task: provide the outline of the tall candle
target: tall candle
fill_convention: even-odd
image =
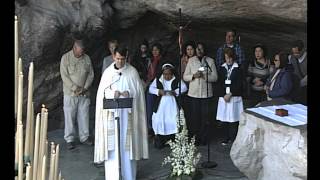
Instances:
[[[24,152],[25,162],[31,161],[30,160],[30,138],[31,138],[30,134],[31,122],[32,107],[33,89],[33,62],[31,62],[29,67],[28,82],[28,93],[27,110],[27,114],[26,129],[25,146]]]
[[[18,124],[19,138],[19,147],[18,164],[18,180],[23,180],[23,168],[24,164],[23,159],[23,127],[22,123],[20,123]]]
[[[27,163],[26,172],[26,180],[31,180],[31,168],[30,163]]]
[[[54,180],[57,180],[58,174],[58,169],[59,165],[58,167],[59,163],[59,150],[60,152],[59,148],[59,144],[57,144],[56,149],[55,163],[54,176]]]
[[[54,142],[51,142],[51,149],[50,160],[49,175],[49,180],[53,180],[54,175],[54,171],[55,167],[54,166],[56,153],[55,155],[55,147]]]
[[[21,122],[22,125],[22,113],[23,97],[23,74],[24,73],[20,72],[19,75],[18,96],[18,102],[17,117],[17,124],[19,124]]]
[[[47,139],[47,128],[48,118],[48,114],[47,109],[45,109],[44,114],[44,120],[43,124],[44,122],[43,131],[43,135],[45,144],[43,145],[45,145],[44,147],[45,151],[43,152],[47,155],[48,144]]]
[[[44,128],[44,118],[45,106],[43,103],[42,105],[40,117],[40,129],[39,133],[40,131],[39,138],[39,160],[41,161],[44,154],[45,138],[43,136],[44,132],[43,134]],[[40,172],[42,164],[40,162],[38,165],[38,176],[37,174],[38,180],[41,178],[41,170]]]
[[[59,173],[58,180],[61,180],[62,176],[61,178],[61,170]]]
[[[18,75],[21,71],[23,74],[23,63],[21,58],[18,58]]]
[[[44,155],[48,157],[48,140],[46,138],[45,147],[45,151]]]
[[[31,111],[30,127],[30,152],[29,150],[30,154],[30,158],[32,166],[34,164],[33,161],[34,145],[34,132],[35,134],[34,129],[34,102],[32,102]]]
[[[15,50],[14,65],[15,69],[14,70],[14,75],[15,83],[14,81],[15,89],[14,87],[15,91],[15,117],[16,119],[17,109],[17,105],[18,97],[17,99],[18,89],[17,91],[18,87],[18,72],[19,74],[18,69],[18,19],[16,15],[15,18],[14,24],[15,28],[15,44],[14,49],[15,47],[14,52]]]
[[[41,175],[41,179],[39,180],[45,180],[46,174],[46,157],[44,154],[42,162]]]
[[[39,153],[39,139],[40,133],[39,135],[40,125],[40,113],[38,113],[36,118],[36,122],[35,137],[34,143],[35,143],[33,158],[33,173],[32,173],[34,178],[33,179],[35,180],[37,176],[38,168],[38,164],[39,164],[41,163],[38,163]]]
[[[15,135],[15,170],[18,170],[18,163],[19,149],[19,137],[18,130],[17,128]]]

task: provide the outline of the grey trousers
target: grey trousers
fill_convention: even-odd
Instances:
[[[89,111],[90,99],[89,97],[81,96],[72,96],[64,95],[64,103],[63,107],[64,111],[65,124],[64,139],[68,142],[74,142],[75,133],[75,129],[74,124],[76,119],[77,119],[79,132],[79,136],[80,142],[83,142],[87,140],[89,136]]]

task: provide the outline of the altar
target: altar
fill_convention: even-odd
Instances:
[[[292,102],[281,99],[263,102],[259,105],[253,108],[246,109],[242,114],[239,124],[238,134],[232,146],[230,153],[231,158],[235,166],[250,179],[255,180],[272,180],[276,179],[289,180],[298,180],[307,179],[307,107],[302,105],[292,103]],[[279,118],[274,114],[274,110],[279,107],[288,109],[288,116]]]

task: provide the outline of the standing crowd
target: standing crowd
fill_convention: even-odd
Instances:
[[[183,55],[178,63],[164,56],[162,44],[156,42],[151,47],[146,39],[139,45],[137,51],[130,56],[128,48],[116,40],[111,40],[106,44],[110,55],[103,59],[102,74],[96,97],[95,126],[95,137],[94,142],[89,136],[89,112],[90,98],[89,89],[93,81],[94,75],[90,57],[84,53],[84,45],[82,40],[75,40],[72,50],[63,55],[61,60],[60,71],[63,83],[64,100],[63,105],[65,121],[65,133],[64,138],[69,149],[75,149],[75,131],[74,124],[77,119],[80,142],[87,145],[94,145],[94,162],[105,165],[106,179],[117,179],[121,176],[125,179],[136,179],[136,161],[149,158],[148,145],[148,136],[152,138],[155,148],[160,149],[166,146],[167,141],[174,138],[174,134],[178,132],[176,119],[180,108],[184,109],[188,132],[190,137],[196,136],[196,145],[205,145],[208,141],[210,128],[212,121],[217,120],[223,130],[223,138],[220,145],[226,145],[233,142],[237,134],[238,123],[243,109],[243,98],[245,94],[256,104],[266,100],[281,98],[306,105],[307,101],[307,51],[302,40],[292,41],[290,54],[280,50],[271,57],[268,56],[267,49],[263,44],[259,43],[253,46],[252,51],[254,56],[253,60],[246,59],[244,50],[236,40],[236,33],[233,29],[225,32],[225,42],[217,49],[215,58],[209,57],[207,53],[208,49],[203,42],[187,41],[182,48]],[[133,98],[132,108],[114,109],[105,109],[103,99]]]

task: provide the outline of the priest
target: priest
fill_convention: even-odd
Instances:
[[[148,147],[145,103],[143,86],[138,73],[135,68],[126,62],[128,55],[128,50],[123,46],[118,46],[115,50],[114,62],[103,72],[98,89],[96,99],[95,133],[94,163],[105,163],[105,180],[116,180],[120,179],[129,180],[136,180],[137,164],[137,160],[146,159],[149,157]],[[117,98],[122,98],[133,97],[132,108],[116,109],[103,109],[103,101],[104,97],[108,99]],[[119,117],[120,125],[120,142],[118,142],[117,133],[117,122],[114,117]],[[120,157],[118,153],[118,143],[120,143]],[[120,162],[121,168],[118,167]]]

